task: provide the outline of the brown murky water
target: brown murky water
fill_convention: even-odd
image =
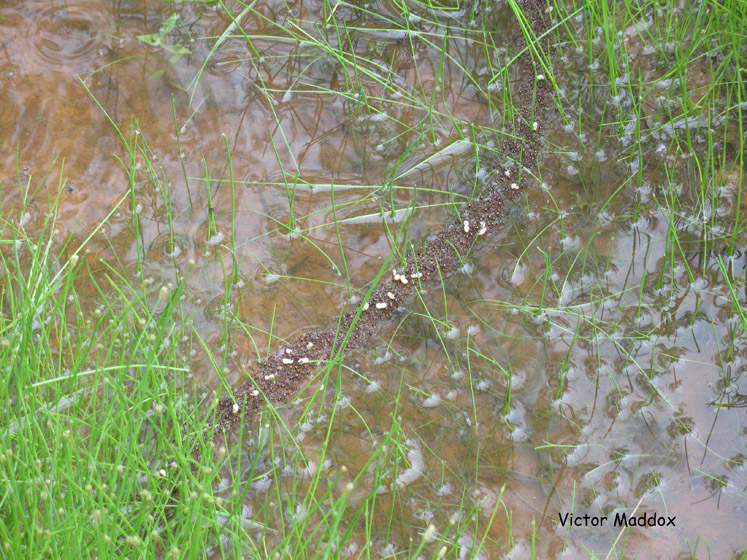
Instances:
[[[459,558],[467,558],[497,512],[478,558],[528,558],[534,519],[539,558],[604,556],[614,541],[625,557],[680,558],[702,536],[713,558],[732,558],[742,551],[747,523],[744,384],[746,342],[717,258],[724,244],[703,230],[730,232],[739,188],[738,175],[725,173],[706,204],[695,196],[696,169],[689,158],[667,152],[665,132],[645,135],[641,160],[631,157],[631,128],[600,134],[591,124],[604,120],[607,92],[589,88],[588,54],[571,50],[562,57],[564,106],[583,113],[581,131],[556,120],[540,123],[547,139],[540,181],[532,181],[504,231],[490,236],[465,267],[381,326],[365,348],[350,353],[340,379],[342,399],[331,386],[306,418],[297,404],[282,409],[300,454],[314,462],[331,412],[337,414],[326,463],[315,467],[359,473],[355,492],[365,496],[378,486],[381,503],[370,522],[371,537],[383,556],[401,554],[430,521],[446,536],[460,528]],[[313,19],[323,12],[320,2],[265,2],[242,16],[241,25],[252,44],[234,30],[202,67],[214,43],[232,23],[219,5],[179,3],[179,20],[164,42],[172,51],[137,40],[136,35],[155,34],[171,13],[168,2],[5,2],[0,8],[0,164],[3,210],[19,206],[22,195],[12,184],[63,185],[59,212],[60,236],[74,235],[73,251],[106,216],[113,215],[89,243],[89,262],[119,257],[132,276],[159,287],[195,261],[186,302],[196,330],[209,342],[236,384],[267,346],[269,330],[282,339],[322,327],[375,276],[392,243],[380,214],[395,207],[400,219],[418,191],[410,238],[416,241],[441,228],[452,212],[449,202],[482,187],[487,179],[467,138],[474,134],[486,144],[479,161],[491,157],[481,126],[500,126],[500,93],[488,88],[491,61],[477,42],[452,39],[445,60],[438,50],[449,13],[412,6],[412,26],[426,35],[377,31],[377,18],[350,5],[338,4],[336,19],[349,23],[354,50],[370,73],[351,77],[333,53],[307,41],[292,41],[279,29],[289,17]],[[557,513],[609,515],[646,512],[676,517],[675,528],[560,528]],[[520,44],[503,5],[479,18],[495,27],[496,53]],[[114,156],[125,157],[122,145],[103,109],[138,151],[132,205],[127,176]],[[686,206],[671,214],[663,206],[664,164],[672,171]],[[631,62],[654,81],[662,66],[631,38]],[[371,453],[385,436],[399,443],[388,451],[404,460],[378,471]],[[245,446],[269,472],[280,449],[253,440]],[[261,478],[248,493],[247,511],[260,509],[274,490]],[[37,194],[25,219],[28,232],[42,224],[47,198]],[[194,368],[210,388],[218,383],[205,358],[197,354]],[[221,332],[226,303],[247,328]],[[725,262],[731,279],[744,278],[743,258]],[[610,109],[628,116],[632,101],[622,93]],[[671,221],[687,244],[679,250],[668,236]],[[343,555],[353,557],[366,538],[361,530]],[[371,4],[370,11],[395,17],[387,1]],[[645,116],[654,124],[657,110],[654,94]],[[144,270],[134,267],[138,251],[144,255]],[[138,214],[141,230],[132,229],[132,211]],[[389,182],[405,188],[376,188]],[[707,557],[702,543],[695,557]]]

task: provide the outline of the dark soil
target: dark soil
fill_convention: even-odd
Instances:
[[[520,102],[514,133],[516,140],[504,143],[503,152],[507,161],[515,162],[512,166],[499,168],[494,180],[479,197],[460,208],[460,217],[447,228],[432,236],[418,253],[412,256],[406,269],[397,271],[401,276],[388,275],[371,294],[367,300],[346,311],[328,329],[304,334],[269,358],[250,379],[234,389],[233,396],[222,399],[219,403],[215,428],[217,434],[229,431],[244,419],[260,410],[266,402],[278,403],[296,395],[300,386],[310,375],[338,352],[343,344],[347,350],[359,346],[380,322],[389,318],[398,307],[405,305],[411,300],[419,284],[438,281],[441,275],[453,272],[463,265],[466,257],[476,244],[489,237],[491,232],[503,226],[512,203],[522,192],[522,176],[529,170],[536,170],[542,128],[533,124],[544,122],[549,110],[551,84],[537,76],[544,73],[541,66],[528,52],[519,58],[521,81],[512,85],[514,98]],[[529,0],[524,3],[524,11],[536,36],[541,36],[546,30],[546,4],[537,0]]]

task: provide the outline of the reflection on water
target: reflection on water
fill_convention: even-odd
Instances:
[[[676,528],[630,530],[625,550],[632,556],[673,557],[688,551],[685,539],[700,535],[707,539],[712,557],[729,558],[742,544],[745,521],[744,409],[737,404],[747,349],[719,262],[720,240],[702,240],[704,220],[712,233],[729,232],[739,200],[738,175],[726,174],[709,202],[697,199],[695,170],[688,158],[669,152],[668,140],[679,127],[659,128],[641,139],[641,157],[633,156],[633,101],[626,90],[588,87],[600,71],[589,67],[589,53],[572,49],[561,56],[563,103],[576,126],[557,121],[539,123],[548,139],[540,180],[532,183],[505,230],[480,247],[466,267],[439,286],[427,286],[420,298],[378,330],[368,346],[347,356],[341,399],[332,386],[303,419],[298,406],[282,409],[307,468],[359,474],[351,503],[377,489],[380,501],[368,521],[373,547],[384,556],[404,553],[422,528],[432,522],[444,538],[458,534],[458,556],[527,558],[535,522],[539,557],[582,557],[588,549],[605,555],[621,528],[562,528],[557,512],[605,516],[646,511],[677,517]],[[438,230],[452,211],[448,204],[481,188],[488,176],[477,163],[489,159],[493,139],[479,139],[486,147],[478,158],[468,140],[480,126],[501,127],[501,82],[490,71],[519,43],[503,6],[481,16],[497,30],[491,55],[474,42],[453,37],[442,59],[440,36],[454,14],[413,6],[410,32],[382,32],[377,17],[392,17],[386,1],[364,11],[339,3],[336,18],[349,24],[345,36],[325,35],[329,45],[293,39],[281,30],[287,19],[320,11],[317,3],[265,3],[241,14],[241,34],[222,9],[212,4],[180,3],[178,23],[164,40],[173,51],[138,40],[137,35],[156,34],[170,13],[166,2],[74,2],[6,2],[0,9],[0,98],[0,167],[4,186],[29,179],[57,186],[64,159],[59,228],[79,243],[107,216],[106,226],[88,244],[93,254],[108,259],[116,252],[131,277],[161,286],[193,266],[185,300],[196,327],[237,383],[242,367],[261,360],[271,335],[283,339],[326,324],[352,296],[354,291],[373,278],[393,241],[387,227],[409,218],[407,207],[416,199],[411,241]],[[271,458],[280,456],[281,440],[243,443],[259,458],[260,473],[279,467],[280,482],[264,477],[251,483],[246,512],[259,511],[276,485],[293,476]],[[652,81],[663,75],[659,60],[628,29],[631,62]],[[128,178],[113,154],[124,155],[109,118],[136,147],[137,168],[130,200]],[[642,114],[652,130],[663,116],[664,91],[651,93]],[[37,196],[22,219],[29,232],[40,225],[47,197]],[[687,207],[667,209],[665,163]],[[336,414],[326,462],[315,462],[333,410]],[[193,357],[208,386],[218,385],[202,350]],[[338,58],[337,41],[357,53],[360,73]],[[2,208],[18,207],[21,194],[6,188]],[[733,279],[744,273],[744,258],[725,262]],[[367,533],[358,532],[343,557],[363,548]],[[600,136],[595,126],[617,119],[621,126]],[[304,514],[300,509],[279,514],[277,526]],[[315,34],[316,25],[306,20],[302,30]],[[191,53],[173,58],[174,45]],[[100,305],[92,289],[86,305]],[[697,83],[709,81],[704,65]],[[388,221],[380,213],[400,209]]]

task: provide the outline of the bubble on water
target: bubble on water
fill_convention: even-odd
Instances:
[[[573,251],[579,250],[582,245],[582,241],[580,237],[576,236],[572,236],[566,235],[561,240],[561,244],[564,250],[575,250]]]
[[[363,390],[367,393],[369,393],[378,392],[381,388],[381,386],[379,382],[375,381],[373,381]]]
[[[384,558],[394,557],[398,553],[398,548],[397,544],[393,542],[390,542],[381,548],[381,557]]]
[[[459,338],[461,332],[459,328],[455,326],[448,330],[445,334],[446,338],[450,340],[455,340]]]
[[[460,537],[457,542],[459,549],[459,560],[467,560],[468,558],[471,560],[487,560],[487,556],[483,550],[480,550],[475,554],[474,538],[469,534],[465,532]],[[518,556],[515,558],[528,558],[532,555],[528,554],[523,556]]]
[[[382,364],[390,360],[393,356],[391,352],[387,350],[383,356],[377,357],[374,361],[375,364],[378,365]]]
[[[417,441],[413,439],[409,439],[404,443],[408,448],[407,459],[410,464],[408,468],[399,475],[396,481],[397,486],[401,488],[410,484],[422,476],[424,468],[424,463],[421,451]]]
[[[312,460],[308,460],[306,467],[299,469],[299,474],[305,478],[309,478],[313,477],[317,470],[317,463]]]
[[[170,252],[166,252],[165,255],[170,258],[176,258],[180,255],[182,251],[178,244],[174,244],[173,251],[169,253]]]
[[[525,265],[521,263],[517,263],[511,275],[510,279],[510,283],[517,287],[522,285],[526,281],[527,277],[527,273],[528,269]]]
[[[432,396],[425,399],[421,405],[425,408],[433,408],[438,406],[442,403],[440,396],[437,394],[433,394]]]
[[[216,245],[220,243],[225,239],[225,235],[223,233],[219,231],[219,232],[212,236],[207,240],[207,244],[208,246],[212,246]]]
[[[457,269],[457,273],[463,274],[468,276],[472,274],[474,270],[474,268],[472,264],[468,262],[465,262],[462,266]]]

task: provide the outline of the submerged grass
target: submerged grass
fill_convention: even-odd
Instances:
[[[236,180],[229,144],[224,147],[229,178],[215,177],[206,161],[203,177],[190,177],[181,166],[190,206],[201,184],[209,207],[207,232],[224,288],[219,310],[220,343],[214,346],[195,322],[186,300],[197,263],[174,260],[168,281],[154,282],[143,237],[137,176],[142,172],[159,195],[168,231],[168,253],[174,255],[179,243],[173,217],[174,191],[133,120],[129,137],[110,119],[121,141],[128,192],[83,242],[56,234],[60,183],[55,190],[19,181],[20,203],[0,213],[0,356],[2,419],[0,426],[0,553],[4,558],[143,557],[368,558],[375,555],[406,558],[489,557],[499,554],[547,557],[553,529],[531,521],[505,496],[506,482],[493,495],[481,494],[484,470],[557,482],[561,465],[575,466],[587,444],[554,442],[550,420],[541,441],[522,416],[517,370],[467,336],[466,348],[456,341],[449,276],[417,296],[418,309],[402,319],[395,335],[419,323],[427,338],[435,339],[447,365],[469,380],[469,400],[443,406],[466,423],[458,437],[470,454],[467,465],[443,461],[432,443],[433,418],[414,414],[405,399],[442,399],[404,366],[386,394],[369,379],[370,372],[345,360],[344,343],[320,366],[291,411],[268,402],[260,416],[241,425],[238,436],[225,441],[211,432],[218,399],[193,373],[198,352],[230,395],[231,344],[239,332],[250,339],[258,362],[287,341],[275,335],[274,312],[268,329],[241,320],[238,259],[253,241],[236,238]],[[733,358],[747,325],[743,311],[744,271],[734,263],[746,240],[743,207],[745,9],[741,2],[707,2],[685,9],[646,2],[550,4],[552,53],[545,50],[513,0],[508,6],[527,42],[517,53],[498,44],[487,14],[494,6],[477,2],[451,7],[422,3],[393,3],[385,13],[343,2],[325,5],[322,23],[296,19],[290,27],[271,20],[252,2],[234,10],[219,2],[231,22],[218,34],[191,87],[193,96],[202,74],[224,41],[245,40],[258,77],[263,37],[250,35],[241,24],[249,15],[266,20],[278,41],[302,47],[305,54],[289,89],[280,92],[260,80],[254,86],[271,109],[282,134],[274,98],[308,94],[344,97],[350,104],[352,134],[363,134],[389,120],[399,131],[370,146],[380,154],[411,133],[380,186],[314,184],[330,201],[304,214],[295,203],[299,187],[307,188],[287,138],[271,143],[283,178],[264,184],[287,192],[288,218],[268,217],[278,228],[264,235],[293,234],[310,244],[334,268],[349,297],[367,297],[388,267],[414,253],[411,229],[431,211],[441,216],[480,194],[477,174],[470,193],[437,191],[407,179],[454,154],[470,153],[479,174],[500,172],[500,143],[510,139],[521,113],[510,85],[511,63],[526,49],[556,90],[560,124],[552,129],[547,168],[528,170],[542,181],[554,174],[578,178],[575,198],[544,190],[544,222],[518,229],[510,283],[522,288],[521,298],[458,301],[490,336],[516,344],[536,338],[565,345],[545,384],[559,418],[581,431],[579,416],[563,400],[581,352],[589,355],[599,376],[589,384],[606,387],[606,415],[630,411],[625,399],[642,387],[646,397],[633,412],[654,401],[664,402],[672,434],[691,434],[692,423],[660,382],[664,358],[676,361],[674,347],[659,355],[639,351],[670,339],[681,325],[667,314],[677,285],[696,285],[716,263],[728,314],[738,316],[722,353]],[[635,249],[627,279],[607,285],[603,280],[619,272],[620,260],[596,248],[601,231],[574,242],[581,225],[607,220],[639,225],[654,214],[663,219],[662,235]],[[385,225],[391,247],[374,282],[356,289],[341,232],[350,222],[375,218]],[[427,52],[436,64],[432,77],[408,85],[375,55],[379,36],[399,36],[407,53]],[[596,500],[595,476],[631,457],[667,457],[666,444],[644,455],[600,440],[592,445],[610,452],[616,459],[579,469],[565,504],[573,513],[579,499]],[[491,123],[469,123],[449,109],[447,76],[456,74],[484,97],[493,114]],[[115,212],[128,208],[136,258],[134,276],[103,231]],[[491,464],[490,447],[507,439],[543,458],[545,467],[529,474],[516,463]],[[591,558],[627,555],[628,533],[617,532],[600,551],[566,531],[558,553],[569,548]],[[307,76],[318,60],[335,61],[346,88],[340,93]],[[229,185],[232,205],[227,239],[215,220],[212,198],[218,186]],[[724,366],[718,407],[744,406]],[[349,398],[349,377],[373,387],[369,411]],[[662,484],[653,459],[646,477],[637,478],[636,499]],[[345,455],[340,448],[354,426],[368,447],[360,456]],[[479,411],[489,397],[497,403],[496,426],[486,435]],[[701,466],[692,469],[719,491],[733,483]],[[465,61],[469,47],[483,53],[489,69],[474,73]],[[451,513],[413,518],[406,503],[419,500],[426,511],[442,507]],[[464,486],[438,503],[431,491],[457,478]],[[337,245],[332,249],[314,241],[314,230],[334,228]],[[497,310],[517,316],[523,330],[510,330],[491,315]],[[563,74],[584,65],[586,83],[566,83]],[[31,203],[47,193],[45,216],[31,216]],[[715,537],[695,534],[691,558]],[[630,55],[646,51],[658,61],[645,68]],[[453,130],[460,138],[440,148],[440,130]],[[374,198],[381,208],[371,215],[352,215],[359,204],[369,214]],[[359,198],[342,197],[349,186],[362,189]],[[691,440],[707,450],[710,441],[701,434]],[[616,154],[616,168],[604,167],[608,152]],[[690,85],[696,67],[708,78]],[[332,221],[304,226],[319,214]],[[608,193],[606,172],[618,177]],[[439,462],[441,478],[425,467]],[[283,169],[286,151],[296,168]],[[720,333],[719,318],[710,318],[711,328]],[[657,304],[665,314],[649,320]],[[700,317],[694,307],[689,326]]]

